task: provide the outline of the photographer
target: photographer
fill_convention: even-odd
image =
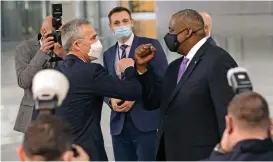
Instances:
[[[273,161],[273,143],[270,137],[273,135],[272,122],[270,127],[269,109],[266,100],[262,96],[257,93],[253,92],[244,92],[234,97],[228,107],[228,113],[225,118],[226,122],[226,128],[223,135],[221,142],[215,148],[208,160],[214,161],[227,160],[233,161],[238,160],[243,161],[248,160],[261,161],[268,160]]]
[[[86,153],[80,146],[76,145],[72,145],[72,139],[68,131],[68,125],[63,121],[51,115],[42,115],[36,121],[32,121],[29,126],[26,132],[23,140],[23,144],[18,149],[18,155],[21,161],[87,161],[90,159]],[[72,150],[72,146],[75,149],[78,155],[76,157]]]
[[[16,47],[15,64],[18,86],[24,89],[24,95],[22,99],[17,117],[14,128],[15,131],[24,132],[27,126],[31,120],[34,104],[32,97],[31,88],[33,76],[39,71],[47,68],[51,68],[51,63],[49,63],[50,58],[49,54],[50,48],[54,47],[54,52],[57,56],[62,57],[66,55],[66,53],[62,47],[59,43],[54,43],[53,37],[47,37],[50,32],[51,34],[53,30],[52,23],[52,16],[48,16],[43,22],[42,27],[40,33],[38,37],[36,36],[29,40],[24,41]],[[35,118],[36,114],[32,116]]]

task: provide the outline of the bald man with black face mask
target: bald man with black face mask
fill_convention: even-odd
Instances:
[[[227,106],[234,95],[227,82],[226,76],[229,69],[237,66],[236,62],[226,51],[219,47],[211,45],[207,40],[204,29],[204,23],[202,17],[197,11],[190,9],[185,9],[174,14],[171,19],[169,25],[169,30],[164,39],[167,46],[170,51],[178,53],[182,56],[170,63],[163,78],[155,74],[155,71],[149,63],[157,51],[148,45],[144,45],[137,48],[135,53],[136,65],[139,75],[139,79],[142,85],[143,99],[146,106],[150,110],[160,107],[161,117],[158,129],[158,141],[157,160],[164,161],[191,161],[200,160],[208,157],[216,144],[220,142],[220,139],[225,128],[225,116],[227,112]]]
[[[48,34],[52,33],[53,29],[52,24],[52,16],[47,16],[43,22],[41,29],[39,34],[30,39],[23,42],[16,47],[15,60],[15,66],[18,84],[20,88],[24,89],[24,95],[22,99],[17,117],[15,124],[14,129],[19,132],[24,132],[32,118],[35,119],[36,117],[36,113],[34,107],[34,102],[32,98],[32,94],[31,90],[32,80],[35,74],[40,70],[48,68],[52,68],[52,64],[48,61],[52,58],[49,56],[50,48],[54,47],[54,52],[58,57],[63,57],[67,54],[59,43],[54,43],[53,37],[48,37]]]

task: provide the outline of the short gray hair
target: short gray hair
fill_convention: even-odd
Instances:
[[[196,11],[192,9],[184,9],[186,10],[182,10],[174,14],[173,16],[177,16],[182,19],[184,23],[194,31],[196,31],[198,35],[205,36],[204,26],[204,21],[201,15]]]
[[[74,40],[79,37],[81,36],[81,26],[83,25],[90,24],[89,21],[88,21],[84,19],[76,19],[72,20],[63,25],[60,30],[61,31],[61,35],[62,45],[65,51],[69,52],[71,49],[73,41]]]

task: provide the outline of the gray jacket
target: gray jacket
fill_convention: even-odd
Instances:
[[[48,61],[50,58],[49,56],[40,50],[40,43],[37,39],[37,36],[29,40],[27,40],[23,42],[16,47],[15,61],[15,65],[18,85],[22,88],[24,89],[24,95],[21,102],[18,114],[16,120],[14,128],[14,130],[21,132],[25,131],[28,125],[31,120],[34,103],[32,94],[31,89],[32,84],[32,80],[35,74],[39,71],[48,67],[49,65]]]

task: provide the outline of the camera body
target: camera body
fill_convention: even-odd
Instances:
[[[253,90],[252,84],[248,75],[247,70],[241,67],[236,67],[231,69],[230,69],[227,74],[227,78],[229,86],[231,86],[235,94],[238,94],[242,92],[251,91]]]
[[[62,4],[52,4],[52,25],[53,29],[52,33],[48,35],[48,37],[52,37],[55,39],[53,39],[56,44],[57,42],[61,45],[62,45],[61,41],[61,37],[60,28],[62,25]],[[55,48],[53,47],[51,50],[52,50]]]

